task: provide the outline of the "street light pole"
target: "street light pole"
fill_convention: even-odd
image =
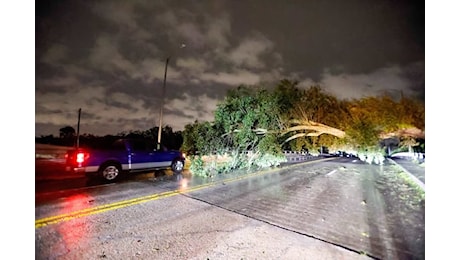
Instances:
[[[171,57],[170,55],[166,60],[165,65],[165,70],[163,84],[161,99],[160,114],[159,126],[158,133],[157,146],[157,150],[160,150],[161,144],[162,125],[163,121],[163,112],[164,102],[166,87],[166,83],[168,64]],[[185,48],[186,46],[183,42],[180,47],[180,49]]]
[[[160,114],[159,126],[158,133],[157,146],[157,150],[160,150],[161,138],[162,129],[163,113],[164,99],[166,86],[167,70],[170,57],[169,56],[166,60],[165,66],[165,70],[163,84],[161,99]]]

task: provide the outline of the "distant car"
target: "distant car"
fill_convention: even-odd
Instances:
[[[345,152],[341,151],[337,151],[337,153],[336,151],[334,155],[338,157],[343,157],[347,154]]]
[[[355,157],[357,156],[351,153],[348,153],[344,151],[338,151],[333,155],[340,157]]]
[[[173,172],[178,173],[183,171],[185,163],[185,156],[180,151],[174,150],[169,150],[163,147],[159,150],[156,149],[156,145],[151,140],[141,139],[118,139],[109,145],[96,148],[90,148],[88,147],[70,150],[66,153],[66,170],[77,173],[83,173],[90,178],[101,178],[106,181],[113,182],[117,180],[122,173],[127,173],[139,171],[167,169],[172,169]]]

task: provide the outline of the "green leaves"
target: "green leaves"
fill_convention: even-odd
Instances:
[[[224,102],[220,103],[215,113],[215,122],[223,127],[223,130],[232,141],[232,149],[236,149],[241,151],[248,150],[258,149],[259,142],[264,139],[263,135],[269,132],[279,132],[279,111],[273,93],[261,88],[255,87],[241,86],[236,89],[230,90]]]
[[[192,124],[185,125],[185,129],[183,132],[184,141],[182,146],[182,150],[188,154],[194,154],[197,152],[204,154],[219,152],[225,148],[225,138],[220,137],[224,134],[222,127],[216,124],[213,124],[209,122],[200,122],[196,121]]]
[[[276,155],[281,153],[282,149],[303,150],[307,149],[314,152],[324,146],[337,150],[348,150],[378,153],[382,150],[379,143],[386,135],[395,136],[424,137],[424,108],[423,104],[402,96],[398,101],[387,95],[375,97],[367,97],[355,100],[339,100],[316,85],[306,89],[297,88],[298,82],[284,79],[277,84],[273,90],[259,86],[247,86],[243,85],[229,91],[224,101],[219,104],[215,112],[215,122],[205,122],[188,125],[183,133],[184,141],[183,150],[188,151],[198,151],[203,154],[214,152],[234,151],[238,154],[250,150],[262,156],[266,154]],[[408,141],[406,145],[414,145]]]

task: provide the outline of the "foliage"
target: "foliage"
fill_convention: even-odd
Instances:
[[[306,149],[313,153],[317,151],[321,151],[323,146],[337,146],[342,143],[339,141],[345,136],[345,132],[340,129],[344,126],[343,121],[347,114],[345,103],[337,99],[332,95],[322,90],[321,86],[312,86],[308,89],[301,92],[300,98],[296,99],[288,112],[290,116],[289,120],[284,122],[284,133],[287,137],[284,142],[290,142],[290,149]]]
[[[286,162],[286,158],[284,155],[278,154],[271,154],[267,153],[261,155],[254,160],[253,164],[257,169],[266,168],[270,167],[279,166],[281,163]]]
[[[195,175],[205,177],[212,177],[218,174],[223,174],[237,170],[244,171],[248,171],[257,170],[263,168],[274,167],[279,166],[282,162],[286,162],[286,157],[282,154],[276,154],[253,152],[239,152],[235,150],[222,155],[203,155],[205,156],[198,155],[191,157],[191,162],[190,171]]]
[[[265,134],[270,133],[275,134],[279,128],[279,111],[276,101],[271,93],[267,90],[254,87],[241,86],[236,89],[230,90],[224,102],[219,104],[215,113],[215,123],[223,128],[224,133],[223,137],[228,140],[226,143],[229,149],[241,151],[267,149],[270,150],[281,150],[281,148],[273,146],[280,146],[276,143],[272,143],[269,148],[263,138],[274,138],[272,137],[264,137]],[[262,140],[262,145],[260,146]]]
[[[210,171],[206,169],[205,168],[203,159],[199,156],[194,156],[193,158],[192,156],[190,168],[189,170],[193,173],[198,176],[206,177],[210,177]]]
[[[294,106],[300,102],[304,94],[303,91],[298,88],[297,89],[298,81],[291,81],[283,78],[275,88],[273,92],[273,96],[276,107],[280,110],[279,116],[281,117],[281,121],[287,122],[290,120],[296,118],[290,113],[294,108]]]
[[[359,120],[351,123],[347,131],[347,138],[348,142],[351,146],[351,147],[355,148],[359,150],[364,150],[370,147],[372,147],[378,144],[379,138],[378,139],[379,131],[376,129],[376,125],[372,124],[371,122]]]
[[[271,133],[265,135],[261,138],[257,148],[257,152],[258,151],[265,154],[275,155],[279,155],[283,152],[280,145],[276,135]]]
[[[380,143],[385,136],[395,136],[401,138],[401,144],[411,146],[423,143],[424,151],[424,136],[418,135],[424,131],[424,104],[403,96],[397,100],[386,94],[380,96],[351,100],[339,100],[316,85],[306,89],[299,89],[297,81],[282,79],[272,91],[259,86],[241,86],[229,91],[224,101],[218,105],[213,123],[205,122],[188,125],[184,132],[184,150],[205,154],[214,153],[222,154],[231,151],[232,155],[228,165],[213,166],[217,172],[239,168],[249,168],[258,165],[276,165],[275,159],[266,164],[256,162],[262,158],[280,156],[283,150],[308,151],[313,154],[321,153],[324,147],[333,152],[342,150],[359,155],[361,159],[370,163],[380,164],[384,159],[385,150]],[[252,156],[242,156],[247,150],[251,152]],[[407,129],[420,129],[418,133]]]
[[[340,126],[341,118],[341,109],[339,101],[332,95],[327,93],[319,86],[315,85],[306,90],[303,94],[300,102],[295,105],[295,109],[293,112],[298,118],[302,118],[311,121],[320,122],[327,125],[334,127]]]
[[[375,127],[375,130],[381,134],[385,134],[398,131],[402,129],[415,128],[424,130],[424,105],[421,103],[402,96],[399,101],[393,99],[388,95],[386,94],[378,97],[368,97],[348,102],[348,109],[352,123],[360,122],[364,122]]]
[[[75,136],[76,132],[74,128],[70,126],[65,126],[67,127],[60,128],[59,131],[60,135],[59,133],[60,138],[73,138]]]
[[[183,133],[183,139],[184,141],[182,145],[181,150],[189,154],[196,154],[198,151],[200,154],[219,153],[223,153],[226,148],[225,143],[227,141],[220,137],[223,135],[223,129],[217,124],[213,124],[209,122],[200,122],[196,121],[192,124],[187,124]]]
[[[375,150],[382,138],[395,136],[399,138],[402,145],[409,147],[416,144],[413,140],[419,136],[412,135],[418,131],[405,131],[408,130],[419,129],[424,130],[424,105],[418,102],[403,97],[398,101],[392,99],[388,94],[376,97],[368,97],[347,102],[348,112],[349,116],[347,118],[345,127],[347,135],[347,143],[362,153],[366,151],[370,151]]]
[[[184,142],[182,149],[190,153],[195,153],[199,151],[199,155],[207,155],[204,163],[203,157],[193,157],[191,170],[194,174],[209,176],[239,169],[249,169],[279,165],[285,159],[282,155],[281,143],[278,139],[279,119],[280,112],[277,108],[277,101],[272,93],[263,89],[241,86],[238,88],[230,91],[224,101],[218,105],[213,123],[206,122],[190,124],[185,127],[184,134]],[[217,155],[228,155],[227,160],[222,162],[217,159]]]

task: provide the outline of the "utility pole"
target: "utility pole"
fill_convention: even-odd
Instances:
[[[77,131],[77,136],[76,147],[78,150],[79,146],[79,138],[80,124],[81,108],[79,108],[78,112],[78,116]]]
[[[165,66],[165,70],[163,84],[161,99],[160,113],[160,117],[158,133],[157,148],[157,150],[160,150],[161,138],[162,128],[163,114],[164,98],[165,94],[166,86],[167,70],[170,57],[169,56],[166,60]]]

